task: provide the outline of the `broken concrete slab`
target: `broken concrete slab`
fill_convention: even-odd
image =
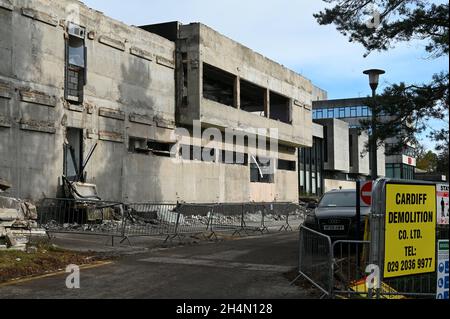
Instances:
[[[0,196],[0,208],[19,208],[19,202],[16,198],[4,196]]]
[[[21,212],[16,209],[8,208],[0,208],[0,221],[15,221],[15,220],[23,218],[24,216]]]
[[[28,202],[25,202],[21,204],[22,211],[26,218],[31,220],[35,220],[38,218],[37,211],[37,207],[34,205]]]
[[[14,198],[8,197],[0,196],[0,249],[8,249],[25,251],[28,243],[31,236],[37,236],[46,235],[45,231],[38,230],[36,221],[38,217],[36,206],[31,203]]]
[[[7,231],[6,234],[5,238],[8,245],[9,246],[14,246],[18,245],[18,243],[15,236],[9,231]]]

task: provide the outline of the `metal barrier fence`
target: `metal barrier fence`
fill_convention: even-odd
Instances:
[[[89,200],[76,201],[68,199],[44,199],[38,206],[38,225],[50,231],[54,231],[72,233],[87,233],[96,234],[121,235],[123,232],[124,209],[121,203],[101,201]]]
[[[301,225],[299,233],[299,275],[291,284],[298,280],[301,276],[306,279],[323,293],[322,298],[327,297],[331,297],[333,288],[333,270],[331,266],[333,262],[332,242],[330,237]]]
[[[275,227],[280,231],[292,230],[290,222],[295,219],[299,222],[303,221],[305,211],[301,206],[291,203],[274,203],[270,204],[248,203],[224,204],[189,204],[185,203],[171,204],[147,203],[121,203],[89,200],[53,199],[45,199],[38,205],[39,225],[53,233],[72,233],[111,236],[114,244],[114,237],[122,237],[122,242],[131,237],[154,236],[166,236],[166,241],[190,235],[209,234],[208,238],[217,237],[217,233],[232,232],[232,236],[257,231],[264,233]]]
[[[332,278],[332,284],[333,288],[331,298],[359,298],[368,296],[368,291],[366,291],[366,268],[369,264],[369,257],[370,241],[341,240],[333,242],[332,249],[333,256],[331,265],[333,277]]]
[[[305,278],[323,293],[322,297],[335,298],[365,298],[388,299],[419,298],[436,298],[437,272],[393,278],[378,278],[381,284],[379,288],[368,289],[366,285],[367,273],[367,266],[371,265],[370,257],[371,241],[340,240],[332,242],[330,237],[301,225],[300,230],[299,255],[299,275],[294,281],[301,277]],[[437,239],[448,239],[449,227],[447,225],[437,227]]]

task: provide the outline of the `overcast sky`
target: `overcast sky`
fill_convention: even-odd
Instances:
[[[382,77],[379,92],[386,85],[402,81],[419,84],[429,81],[434,73],[448,69],[448,59],[429,59],[424,49],[426,43],[417,42],[399,45],[388,52],[373,53],[366,58],[362,57],[365,51],[361,45],[348,42],[347,38],[338,33],[333,26],[319,26],[312,14],[324,9],[325,3],[319,0],[280,0],[276,1],[250,0],[224,0],[220,1],[204,0],[126,0],[83,0],[85,4],[104,13],[109,16],[131,25],[142,25],[176,20],[186,24],[193,22],[200,22],[303,75],[313,81],[314,84],[326,90],[330,99],[366,96],[370,94],[368,79],[361,72],[368,68],[384,68],[387,73]],[[445,124],[433,122],[433,126]],[[424,143],[430,147],[430,143],[423,139]]]

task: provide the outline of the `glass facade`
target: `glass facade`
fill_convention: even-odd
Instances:
[[[323,180],[323,140],[314,136],[312,148],[303,148],[299,149],[299,159],[298,163],[299,167],[299,190],[301,196],[319,196],[323,194],[324,183]]]
[[[335,118],[339,119],[350,118],[364,118],[371,117],[372,113],[369,107],[365,106],[353,106],[349,107],[342,107],[317,109],[313,110],[313,119],[328,119]]]
[[[397,179],[414,180],[415,178],[415,167],[413,166],[408,165],[404,164],[396,163],[394,164],[386,164],[386,177],[389,178]]]

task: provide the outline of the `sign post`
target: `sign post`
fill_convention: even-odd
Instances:
[[[361,181],[357,180],[356,185],[356,223],[355,236],[355,240],[359,240],[360,229],[361,225],[360,226],[361,210],[361,203],[360,196],[361,186]]]
[[[437,286],[437,290],[436,299],[449,299],[449,240],[438,240],[438,265]]]
[[[384,278],[398,277],[416,274],[434,272],[436,267],[436,185],[404,184],[388,184],[386,185],[385,228],[385,237]]]

